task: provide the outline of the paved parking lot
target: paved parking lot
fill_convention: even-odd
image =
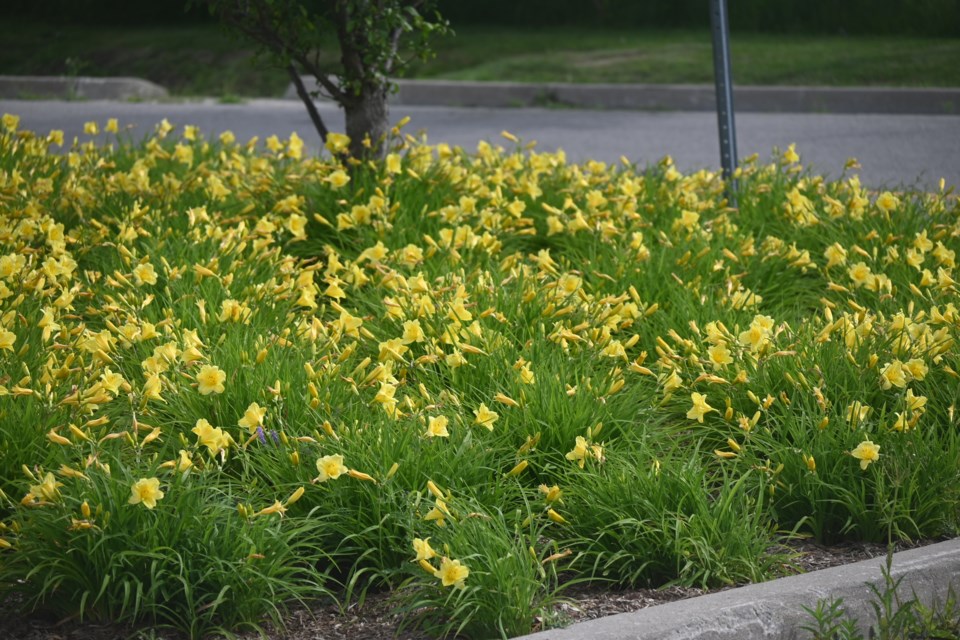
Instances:
[[[571,161],[591,159],[616,162],[622,155],[639,164],[653,163],[669,153],[683,171],[719,167],[716,116],[708,112],[598,111],[572,109],[429,107],[400,105],[391,109],[391,120],[411,116],[407,131],[427,130],[430,142],[445,142],[473,150],[480,139],[511,145],[498,134],[506,129],[526,141],[537,140],[539,150],[564,149]],[[741,158],[756,152],[766,159],[773,148],[795,143],[804,163],[833,178],[840,175],[848,157],[856,157],[863,167],[859,172],[863,183],[874,188],[907,185],[936,190],[941,177],[949,184],[960,185],[960,115],[927,115],[742,113],[737,115],[738,146]],[[176,125],[195,124],[209,135],[230,128],[240,140],[274,134],[285,137],[294,130],[315,150],[320,144],[303,106],[295,100],[254,100],[241,104],[220,104],[214,101],[147,103],[91,101],[29,101],[1,100],[0,111],[20,114],[22,127],[46,133],[51,128],[63,129],[69,137],[81,135],[84,121],[117,117],[136,139],[150,131],[164,117]],[[335,105],[321,104],[320,111],[332,130],[343,130],[343,119]]]

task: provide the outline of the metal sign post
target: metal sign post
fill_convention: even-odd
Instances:
[[[710,0],[710,13],[713,43],[714,68],[721,162],[724,178],[727,183],[727,194],[729,203],[736,208],[736,182],[733,175],[738,162],[736,146],[736,139],[729,45],[729,30],[726,0]]]

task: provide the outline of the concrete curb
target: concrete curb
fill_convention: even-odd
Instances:
[[[817,601],[842,598],[847,614],[859,620],[861,631],[867,634],[867,627],[876,620],[870,603],[876,598],[867,584],[873,584],[883,591],[882,571],[887,558],[879,558],[715,593],[632,612],[578,623],[564,629],[545,631],[523,636],[523,640],[729,640],[793,640],[810,636],[800,628],[814,621],[801,607],[816,607]],[[904,602],[914,598],[927,607],[943,603],[951,587],[960,590],[960,538],[894,554],[891,573],[895,580],[903,579],[897,592]]]
[[[99,100],[155,100],[167,98],[168,94],[166,89],[154,83],[139,78],[125,77],[98,78],[88,77],[8,76],[0,75],[0,99],[76,99]]]
[[[397,80],[398,92],[390,97],[390,104],[471,107],[500,107],[559,106],[594,109],[625,109],[662,111],[715,111],[715,93],[713,85],[595,84],[550,83],[538,84],[503,82],[469,82],[430,80]],[[960,114],[960,88],[817,87],[801,86],[740,86],[734,88],[734,104],[737,111],[748,112],[926,114]],[[283,96],[289,99],[297,99],[292,83]],[[314,78],[304,77],[307,88],[317,86]]]
[[[602,84],[485,82],[468,82],[437,80],[397,80],[398,91],[390,97],[391,106],[510,107],[562,107],[658,111],[715,111],[715,93],[712,85]],[[960,114],[960,88],[815,87],[799,86],[740,86],[734,88],[734,106],[738,112],[787,113],[853,113],[951,115]],[[169,97],[167,89],[141,78],[118,77],[109,78],[77,77],[11,76],[0,75],[0,99],[162,100]],[[285,99],[298,99],[291,83],[284,95]],[[316,87],[315,79],[304,77],[306,87]]]

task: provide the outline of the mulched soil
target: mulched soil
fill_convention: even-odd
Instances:
[[[268,640],[430,640],[427,636],[415,630],[398,631],[403,620],[392,612],[393,606],[388,593],[369,594],[361,608],[353,604],[344,611],[332,604],[319,605],[311,609],[295,609],[288,615],[286,631],[267,629]],[[563,601],[556,606],[553,615],[554,625],[558,619],[567,624],[637,610],[651,606],[702,595],[710,591],[696,588],[674,587],[659,589],[629,589],[615,590],[594,586],[568,588],[563,594]],[[133,629],[114,625],[80,624],[72,620],[60,621],[34,616],[25,616],[17,612],[16,602],[9,600],[0,604],[0,637],[10,640],[115,640],[133,638],[148,638],[152,640],[182,640],[178,634],[167,631]],[[792,542],[787,546],[798,555],[792,562],[794,572],[808,572],[882,556],[887,553],[887,545],[868,543],[848,543],[827,547],[810,542]],[[933,543],[939,540],[929,540],[911,544],[901,543],[894,548],[898,551]],[[244,640],[262,637],[253,633],[239,636]]]

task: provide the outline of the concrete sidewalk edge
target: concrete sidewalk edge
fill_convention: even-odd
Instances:
[[[389,97],[392,105],[472,107],[560,107],[662,111],[715,111],[715,88],[710,85],[528,83],[502,82],[471,82],[436,80],[397,80],[398,91]],[[949,115],[960,114],[960,88],[828,87],[797,86],[734,86],[734,106],[739,112],[821,113],[864,113]],[[283,97],[289,99],[298,99],[291,83]],[[314,78],[304,77],[305,87],[318,87]]]
[[[868,585],[873,584],[882,592],[884,588],[882,571],[887,558],[881,557],[869,560],[747,586],[575,624],[563,629],[549,630],[523,636],[523,640],[685,640],[750,640],[773,639],[792,640],[810,636],[801,629],[815,622],[802,607],[814,608],[819,600],[830,601],[841,597],[848,616],[858,619],[861,631],[867,634],[867,628],[877,620],[871,604],[877,598]],[[894,554],[891,573],[894,580],[901,580],[897,593],[902,601],[917,599],[925,608],[943,604],[951,589],[960,590],[960,538]]]
[[[390,96],[390,105],[506,108],[513,107],[556,107],[658,111],[715,111],[715,93],[712,85],[609,84],[484,82],[397,79],[398,91]],[[786,113],[855,113],[953,115],[960,114],[960,88],[822,87],[799,86],[734,86],[734,107],[739,112]],[[0,99],[162,100],[170,97],[166,89],[145,79],[118,77],[104,78],[86,77],[12,76],[0,74]],[[298,99],[291,83],[284,95],[284,99]],[[307,88],[317,86],[314,78],[304,77]]]
[[[144,79],[128,77],[111,77],[107,78],[76,76],[16,76],[0,75],[0,99],[73,99],[96,100],[157,100],[167,98],[169,94],[165,88]]]

